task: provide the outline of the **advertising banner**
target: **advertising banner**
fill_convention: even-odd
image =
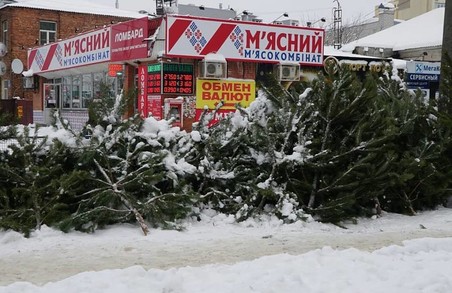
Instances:
[[[433,98],[438,93],[439,89],[439,85],[441,69],[441,62],[411,61],[407,61],[406,66],[405,81],[409,89],[420,89],[425,97],[429,98]]]
[[[270,63],[295,62],[304,65],[322,66],[324,49],[324,29],[256,23],[240,21],[231,21],[183,16],[167,15],[166,20],[166,44],[165,48],[167,56],[201,58],[209,53],[217,53],[223,55],[227,60],[268,62]]]
[[[405,80],[409,82],[424,82],[422,81],[429,82],[439,82],[440,76],[439,74],[419,74],[407,73],[406,78]]]
[[[215,109],[220,102],[223,102],[222,110],[235,110],[235,104],[239,104],[246,109],[255,99],[256,94],[255,91],[255,81],[249,80],[211,80],[197,79],[196,104],[196,109],[204,109],[206,106],[210,109]]]
[[[162,101],[162,97],[159,95],[148,95],[148,102],[147,100],[148,108],[148,115],[150,115],[156,119],[156,120],[160,120],[163,119]]]
[[[149,33],[148,24],[148,17],[119,23],[111,26],[111,31],[112,35],[111,42],[111,61],[122,61],[127,60],[147,58],[147,43],[145,38],[147,38]]]
[[[28,68],[32,70],[35,74],[72,68],[106,62],[120,62],[143,59],[148,57],[148,43],[147,38],[156,31],[161,24],[161,19],[153,20],[144,17],[139,19],[123,22],[107,27],[95,30],[88,33],[84,33],[72,38],[29,50],[28,53]]]
[[[211,127],[211,126],[216,124],[217,123],[221,120],[227,118],[227,117],[235,112],[235,110],[226,110],[218,109],[220,110],[216,111],[214,116],[209,122],[208,126]],[[200,109],[196,109],[195,116],[195,121],[199,121],[204,110]],[[213,110],[210,110],[209,113],[213,112]]]
[[[149,109],[147,95],[147,67],[146,65],[142,65],[138,67],[138,103],[137,107],[141,117],[144,118],[148,117],[149,113]]]
[[[407,71],[408,73],[419,74],[430,74],[439,75],[441,70],[441,62],[430,62],[412,61],[408,61],[406,64]]]
[[[80,35],[76,37],[37,48],[33,49],[28,52],[28,68],[35,73],[58,70],[110,61],[111,55],[110,41],[111,31],[110,27]]]
[[[424,83],[433,82],[439,82],[441,67],[441,62],[433,62],[411,61],[406,62],[406,76],[405,81],[413,83],[426,82]]]

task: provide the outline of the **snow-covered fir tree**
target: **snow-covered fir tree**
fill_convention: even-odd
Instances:
[[[72,229],[91,231],[109,224],[131,222],[138,223],[145,235],[151,226],[180,228],[179,221],[205,208],[232,215],[239,221],[264,214],[276,216],[287,222],[313,217],[319,220],[338,223],[342,220],[359,216],[379,215],[383,211],[412,214],[421,209],[434,208],[447,200],[452,181],[452,120],[448,111],[442,111],[436,100],[427,100],[418,92],[407,90],[402,82],[390,74],[358,76],[344,68],[336,71],[330,68],[311,83],[294,83],[288,89],[269,76],[260,83],[258,98],[246,109],[238,107],[234,114],[213,126],[208,125],[213,114],[206,113],[190,134],[171,126],[171,121],[140,117],[122,118],[128,104],[123,94],[113,98],[107,94],[91,105],[89,123],[81,133],[72,132],[70,125],[55,112],[55,125],[47,128],[46,137],[39,139],[28,133],[27,126],[17,137],[19,143],[0,152],[0,227],[26,233],[42,225],[57,226],[66,232]]]

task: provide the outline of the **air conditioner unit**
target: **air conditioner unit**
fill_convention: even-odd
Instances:
[[[227,77],[226,76],[226,63],[222,62],[214,61],[206,61],[202,62],[202,76],[206,78],[214,78],[218,79]]]
[[[300,66],[297,64],[278,64],[277,67],[277,71],[276,73],[280,81],[296,81],[300,80]]]

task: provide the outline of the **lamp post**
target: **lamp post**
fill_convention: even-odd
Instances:
[[[239,20],[244,20],[244,21],[248,20],[249,16],[251,13],[246,10],[243,10],[241,13],[237,14],[236,18]]]
[[[284,12],[284,13],[274,20],[271,22],[274,23],[276,22],[283,17],[289,17],[289,14],[286,12]]]
[[[314,22],[307,22],[307,27],[314,27],[312,26],[320,22],[326,22],[326,18],[324,17],[323,17],[318,20]]]

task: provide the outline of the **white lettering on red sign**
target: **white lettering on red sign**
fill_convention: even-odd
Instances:
[[[139,28],[141,29],[136,29],[117,33],[114,38],[115,42],[119,42],[123,41],[136,39],[139,38],[144,38],[144,33],[143,28]]]

